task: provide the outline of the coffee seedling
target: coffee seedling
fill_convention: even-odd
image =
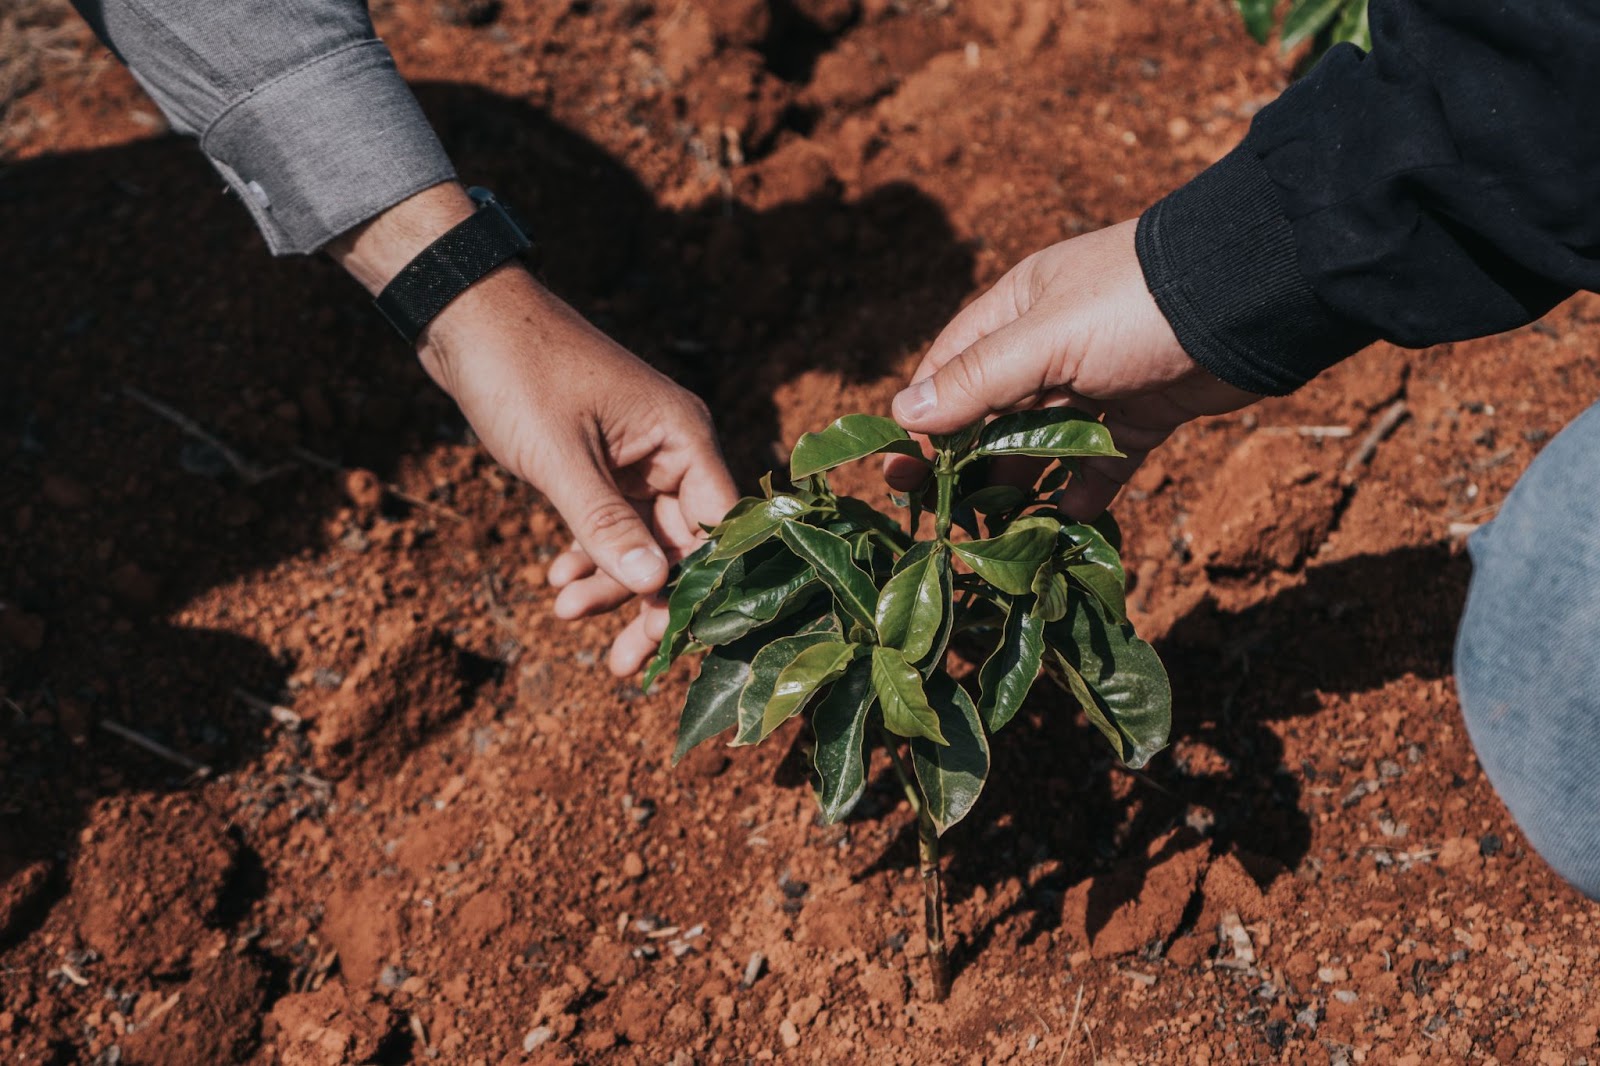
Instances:
[[[1058,408],[1009,415],[933,441],[932,485],[904,501],[910,518],[904,526],[862,500],[831,491],[826,471],[877,453],[924,454],[893,420],[853,414],[799,440],[791,456],[792,492],[774,492],[768,475],[762,497],[743,498],[680,568],[670,594],[668,627],[644,680],[646,687],[685,652],[705,652],[682,711],[674,761],[704,740],[731,729],[733,746],[759,743],[797,714],[810,718],[818,798],[826,822],[843,820],[865,792],[870,744],[881,743],[916,815],[933,997],[945,999],[950,985],[939,863],[939,837],[970,812],[990,771],[989,734],[1011,721],[1042,670],[1068,691],[1127,766],[1140,767],[1167,742],[1171,694],[1160,659],[1127,622],[1118,532],[1108,516],[1089,524],[1066,521],[1050,504],[1083,457],[1118,457],[1106,426],[1074,410]],[[989,460],[1016,456],[1050,460],[1036,485],[988,484]],[[943,669],[951,639],[980,649],[976,700]],[[925,509],[932,512],[933,539],[917,539]]]

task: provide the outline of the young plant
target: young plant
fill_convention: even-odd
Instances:
[[[733,729],[732,746],[760,743],[792,717],[806,715],[814,735],[816,789],[825,822],[847,816],[865,791],[871,744],[881,743],[916,815],[933,996],[943,1000],[951,983],[944,931],[938,838],[972,811],[990,769],[989,735],[1012,720],[1042,670],[1068,692],[1127,765],[1139,768],[1167,742],[1171,691],[1158,656],[1127,622],[1118,531],[1108,516],[1089,524],[1066,521],[1049,502],[1085,456],[1119,456],[1105,426],[1077,411],[1056,408],[1008,415],[950,436],[933,438],[932,484],[905,501],[910,520],[902,525],[863,500],[832,492],[826,471],[881,452],[923,456],[917,444],[891,419],[853,414],[799,440],[791,456],[792,492],[773,492],[770,474],[762,480],[763,496],[742,499],[681,567],[670,592],[668,628],[644,679],[646,688],[683,653],[705,652],[682,709],[674,762],[707,738]],[[1035,486],[989,484],[990,460],[1022,456],[1050,461]],[[978,650],[976,698],[945,672],[946,649],[953,639]],[[924,510],[931,511],[932,538],[918,539]]]
[[[1278,26],[1280,31],[1280,48],[1287,53],[1306,40],[1313,40],[1312,54],[1317,57],[1335,43],[1350,42],[1367,51],[1372,47],[1367,0],[1293,0]],[[1247,29],[1259,43],[1267,43],[1275,23],[1276,0],[1235,0]]]

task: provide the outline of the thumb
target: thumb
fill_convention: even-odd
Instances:
[[[895,397],[892,410],[897,421],[908,431],[927,434],[953,433],[993,413],[1006,411],[1037,398],[1050,384],[1047,380],[1055,348],[1042,315],[1024,316],[981,338],[924,379],[907,387]]]
[[[658,590],[667,582],[668,560],[634,505],[623,496],[608,473],[589,455],[578,458],[569,457],[554,478],[548,479],[545,488],[548,498],[560,513],[584,551],[598,568],[634,593],[648,594]]]

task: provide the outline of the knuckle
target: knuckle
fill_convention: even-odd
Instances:
[[[584,514],[582,526],[591,536],[603,539],[611,537],[632,527],[637,521],[638,517],[633,508],[621,498],[612,498],[593,503]]]

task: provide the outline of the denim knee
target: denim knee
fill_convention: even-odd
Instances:
[[[1456,680],[1467,727],[1482,767],[1534,848],[1558,873],[1591,898],[1600,898],[1600,408],[1597,404],[1551,441],[1514,487],[1494,520],[1470,540],[1473,574],[1456,648]]]

